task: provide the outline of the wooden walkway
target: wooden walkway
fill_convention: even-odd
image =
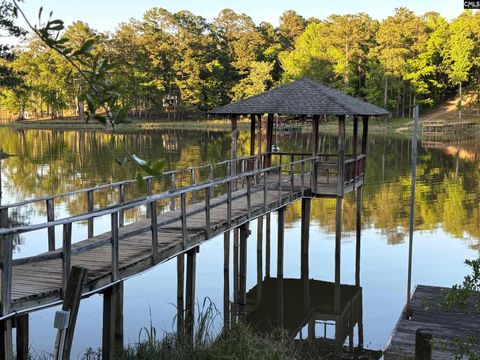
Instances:
[[[418,285],[415,290],[412,299],[413,316],[411,320],[407,320],[403,312],[394,330],[388,346],[384,354],[385,359],[397,359],[414,358],[415,348],[415,337],[417,329],[425,329],[431,333],[434,340],[433,359],[455,359],[456,344],[472,342],[477,345],[470,346],[471,351],[476,354],[480,353],[480,312],[476,307],[480,298],[480,294],[470,299],[468,307],[465,311],[452,310],[439,308],[436,304],[441,304],[445,292],[449,290],[448,288]]]
[[[363,173],[352,171],[354,162],[346,164],[347,173],[354,178],[339,185],[334,167],[318,168],[321,175],[315,173],[317,184],[313,194],[311,182],[313,158],[305,158],[304,153],[301,160],[292,160],[286,164],[278,164],[266,169],[246,170],[247,166],[242,167],[241,173],[217,178],[213,177],[212,164],[210,168],[211,180],[157,194],[152,194],[152,184],[147,182],[147,196],[125,202],[125,182],[113,184],[119,188],[120,200],[118,204],[95,210],[93,204],[94,192],[109,185],[72,193],[86,192],[89,212],[61,219],[54,219],[52,197],[39,200],[46,201],[48,222],[40,224],[9,228],[1,224],[3,210],[4,224],[8,207],[0,207],[0,235],[3,239],[3,246],[0,250],[6,271],[2,272],[0,291],[4,300],[3,318],[13,316],[19,312],[32,311],[39,307],[51,306],[62,300],[62,289],[66,288],[70,268],[75,265],[87,268],[88,277],[83,294],[88,295],[99,291],[198,246],[203,242],[269,212],[274,211],[304,196],[338,196],[340,190],[342,195],[363,183]],[[62,247],[36,256],[12,260],[13,236],[40,230],[48,230],[49,244],[55,244],[54,226],[63,226]],[[124,227],[124,211],[147,207],[147,217]],[[72,224],[88,222],[88,239],[72,244]],[[93,220],[102,216],[111,216],[111,231],[94,235]],[[159,204],[167,201],[176,204],[170,211],[157,214]],[[228,189],[213,196],[214,187]],[[192,171],[192,179],[196,174]]]

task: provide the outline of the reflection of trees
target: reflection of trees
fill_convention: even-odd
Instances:
[[[137,169],[131,164],[121,167],[114,160],[116,150],[121,150],[118,141],[107,132],[22,130],[18,131],[2,128],[0,132],[3,151],[19,155],[3,163],[5,190],[20,200],[73,190],[88,186],[133,178]],[[439,226],[456,237],[471,237],[470,245],[479,249],[480,229],[478,225],[480,221],[480,179],[478,163],[461,161],[439,150],[420,149],[417,173],[417,186],[415,204],[415,225],[417,230],[432,230]],[[410,194],[410,163],[411,141],[389,137],[371,137],[363,202],[363,226],[380,229],[391,245],[402,242],[408,230],[408,221]],[[145,131],[121,135],[132,152],[148,159],[166,159],[168,169],[178,169],[220,161],[230,157],[230,132],[166,130],[162,131]],[[335,219],[335,201],[330,198],[312,202],[312,217],[325,231],[334,231]],[[310,152],[309,133],[279,134],[276,141],[283,151]],[[356,202],[354,194],[347,194],[343,207],[344,231],[351,232],[355,231],[355,210]],[[62,204],[56,204],[72,214],[86,211],[86,194],[67,198]],[[106,206],[118,200],[118,190],[105,190],[95,194],[96,206]],[[249,132],[240,132],[238,139],[239,156],[249,154]],[[322,135],[320,146],[322,152],[335,152],[336,140],[334,136]],[[301,208],[299,202],[288,208],[286,216],[287,224],[300,220]],[[167,178],[154,182],[154,191],[163,191],[169,184]],[[142,209],[126,212],[126,221],[132,221],[142,215]],[[191,176],[187,173],[177,178],[177,186],[188,185]],[[127,190],[127,200],[141,193],[133,183]],[[35,210],[36,214],[46,215],[43,202]],[[197,181],[202,181],[208,176],[206,172],[197,175]],[[168,132],[168,141],[163,140]]]

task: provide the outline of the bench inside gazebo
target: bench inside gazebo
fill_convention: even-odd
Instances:
[[[309,157],[313,158],[308,181],[312,196],[343,197],[345,193],[363,185],[367,150],[368,122],[370,117],[385,116],[389,112],[382,108],[323,85],[306,78],[302,78],[285,85],[280,86],[255,96],[211,110],[210,114],[222,115],[231,119],[232,129],[232,149],[231,158],[236,158],[237,119],[241,116],[249,116],[251,121],[250,134],[250,163],[245,165],[249,169],[230,169],[234,172],[262,167],[267,168],[273,164],[281,164],[283,159],[288,159],[290,163]],[[296,153],[275,152],[273,148],[274,119],[279,115],[292,116],[312,120],[311,149],[301,149]],[[319,153],[319,129],[320,119],[333,116],[338,118],[338,141],[336,153]],[[262,119],[266,115],[266,148],[264,152],[260,151],[256,152],[256,133],[261,131]],[[353,128],[351,154],[345,154],[346,142],[346,121],[352,118]],[[358,125],[360,117],[362,122],[362,131],[361,142],[359,142]]]

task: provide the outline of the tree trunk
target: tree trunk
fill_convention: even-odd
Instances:
[[[384,96],[384,105],[385,109],[387,109],[388,93],[388,78],[385,74],[385,79]]]
[[[80,121],[84,122],[84,101],[80,101],[79,99],[78,104],[78,113]]]

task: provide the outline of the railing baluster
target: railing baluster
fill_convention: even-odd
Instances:
[[[175,173],[172,173],[171,176],[171,189],[173,192],[176,188],[176,178]],[[175,204],[175,196],[172,196],[170,206],[170,210],[173,211],[174,211],[176,207]]]
[[[119,237],[118,216],[118,212],[111,213],[111,251],[112,273],[112,281],[117,281],[119,278]]]
[[[183,248],[186,249],[188,244],[187,220],[186,201],[186,195],[185,193],[181,193],[181,218],[182,236],[182,240]]]
[[[282,167],[283,166],[279,165],[278,170],[278,206],[281,206],[282,202],[282,177],[281,179],[282,173]]]
[[[88,192],[87,190],[87,210],[89,213],[94,211],[94,195],[93,190],[89,190]],[[92,217],[87,220],[88,233],[88,237],[90,238],[94,236],[94,218]]]
[[[50,222],[55,220],[54,209],[54,198],[50,198],[46,200],[47,221]],[[51,251],[55,250],[55,227],[52,226],[47,229],[48,233],[48,250]]]
[[[302,154],[301,171],[301,192],[302,198],[304,195],[304,181],[305,175],[304,177],[305,167],[304,157]]]
[[[121,184],[120,184],[118,188],[119,190],[119,204],[122,205],[124,204],[125,200],[125,184],[123,183]],[[124,210],[120,210],[119,213],[119,226],[122,227],[124,226]]]
[[[146,194],[147,196],[151,196],[152,194],[152,177],[147,177],[146,179],[145,177],[146,185]],[[149,218],[151,217],[150,210],[150,208],[147,203],[146,210],[146,217]]]
[[[264,213],[266,213],[268,209],[267,208],[267,172],[265,171],[263,171],[263,201]]]
[[[13,236],[10,234],[6,235],[0,235],[0,260],[2,265],[1,278],[1,282],[0,286],[1,290],[0,297],[0,302],[2,305],[0,315],[4,316],[10,313],[11,309],[11,298],[12,276],[12,263],[13,241]],[[8,208],[0,209],[0,228],[7,228],[8,224],[7,225]]]
[[[255,157],[255,162],[254,167],[255,165],[255,171],[256,169],[257,173],[255,177],[255,184],[258,185],[260,180],[259,179],[260,174],[258,172],[260,168],[260,156],[262,155],[259,155]]]
[[[232,183],[230,180],[227,184],[227,222],[229,228],[231,226],[232,218]]]
[[[205,211],[206,227],[205,229],[206,233],[206,237],[209,238],[210,236],[210,230],[211,226],[210,221],[210,205],[211,191],[212,187],[209,187],[205,189]]]
[[[247,218],[250,219],[251,215],[251,190],[250,177],[248,176],[246,177],[247,185]]]
[[[291,202],[293,200],[294,182],[294,165],[292,164],[290,164],[290,198]]]
[[[72,223],[65,223],[63,226],[62,252],[62,298],[64,299],[66,289],[69,275],[71,267],[71,249],[72,227]]]
[[[192,186],[195,186],[196,184],[196,172],[194,168],[192,168],[191,171],[191,182]],[[196,203],[196,190],[193,190],[192,193],[192,203]]]
[[[209,170],[210,180],[213,181],[214,181],[214,169],[213,165],[209,165]],[[214,194],[214,190],[215,192],[213,185],[211,188],[211,196],[213,197],[215,196]]]
[[[155,262],[157,260],[158,256],[158,236],[157,215],[157,205],[156,201],[152,201],[150,204],[151,221],[152,243],[152,256]]]

